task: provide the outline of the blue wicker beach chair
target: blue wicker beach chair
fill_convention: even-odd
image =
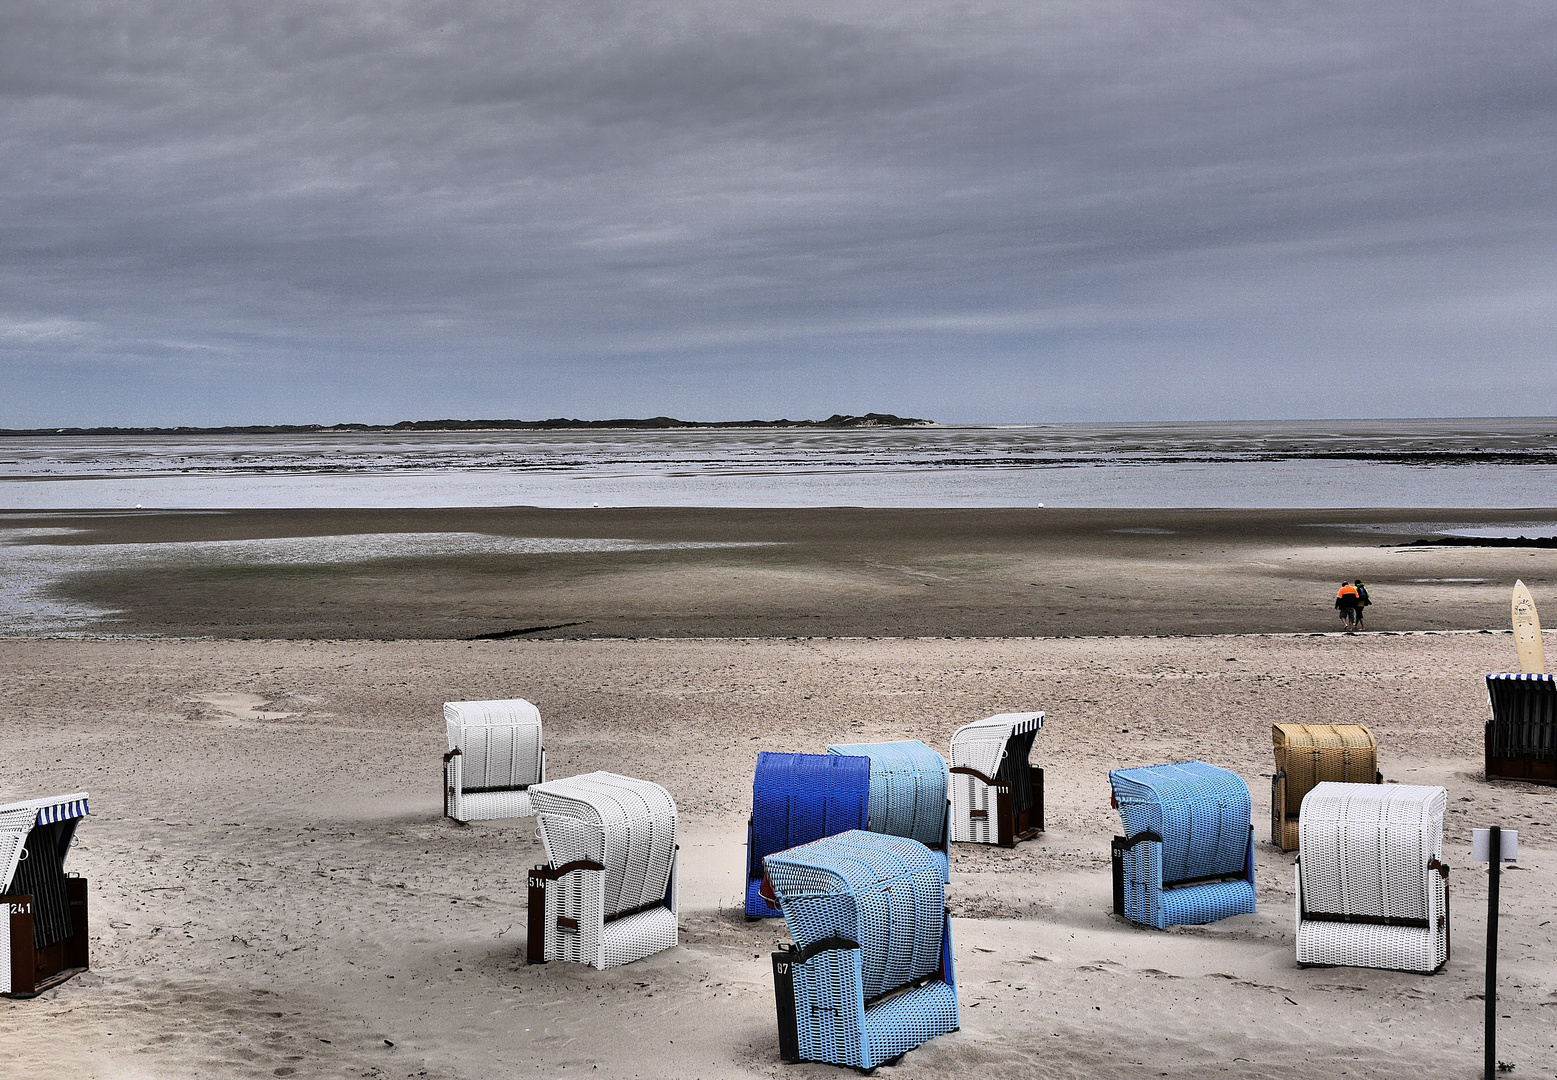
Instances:
[[[872,1069],[940,1035],[957,1030],[960,1023],[949,921],[939,864],[930,850],[914,840],[862,831],[851,831],[766,857],[765,866],[795,944],[772,955],[781,1055],[786,1062],[812,1061]]]
[[[751,919],[781,915],[776,899],[763,895],[763,857],[852,829],[865,829],[871,765],[866,757],[762,752],[758,757],[754,776],[753,811],[749,822],[747,881],[745,915]]]
[[[871,763],[867,829],[872,832],[915,839],[931,849],[941,869],[943,883],[949,881],[950,806],[948,796],[948,767],[942,756],[921,741],[905,741],[885,743],[834,745],[828,748],[829,754],[868,757]]]
[[[1128,835],[1113,840],[1114,911],[1132,921],[1161,929],[1173,925],[1200,924],[1255,911],[1253,841],[1250,796],[1245,782],[1232,772],[1201,762],[1192,762],[1113,771],[1110,775],[1114,805],[1118,808]]]

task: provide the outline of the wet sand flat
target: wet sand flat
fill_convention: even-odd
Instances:
[[[466,639],[495,633],[541,637],[1022,636],[1312,632],[1336,629],[1333,597],[1341,579],[1366,579],[1376,602],[1367,615],[1370,630],[1507,628],[1509,585],[1521,577],[1536,590],[1557,579],[1557,550],[1420,547],[1412,542],[1453,525],[1515,525],[1557,533],[1557,511],[939,510],[513,509],[498,510],[119,512],[2,515],[0,528],[25,537],[46,596],[111,613],[78,626],[90,632],[253,638]]]
[[[942,750],[958,725],[1003,709],[1044,708],[1049,718],[1033,758],[1048,769],[1048,833],[1011,851],[956,844],[951,892],[963,1029],[911,1053],[880,1076],[1479,1076],[1485,875],[1469,863],[1470,828],[1496,822],[1521,830],[1521,864],[1504,876],[1500,1053],[1523,1076],[1550,1075],[1557,1060],[1553,789],[1481,781],[1482,672],[1507,669],[1514,653],[1508,634],[1046,639],[443,641],[0,640],[0,788],[7,792],[92,791],[92,811],[67,866],[91,880],[94,971],[33,1002],[0,1002],[0,1058],[16,1076],[182,1077],[843,1076],[835,1068],[779,1064],[768,953],[784,933],[781,922],[745,923],[739,912],[751,771],[757,749],[816,751],[837,740],[920,738]],[[1258,844],[1259,912],[1200,928],[1142,931],[1110,917],[1108,768],[1198,757],[1237,770],[1253,791],[1257,836],[1268,817],[1272,720],[1370,722],[1388,778],[1450,788],[1445,857],[1453,867],[1453,959],[1439,976],[1295,967],[1292,857]],[[619,970],[524,965],[525,871],[542,857],[531,821],[458,826],[438,817],[442,700],[527,695],[543,711],[552,776],[606,767],[668,786],[682,810],[682,946]]]

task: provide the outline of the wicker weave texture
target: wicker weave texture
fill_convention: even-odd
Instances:
[[[533,814],[532,802],[528,790],[482,792],[467,794],[457,788],[451,799],[451,817],[460,822],[480,821],[528,817]]]
[[[460,749],[463,786],[476,789],[512,788],[541,782],[542,725],[538,709],[526,699],[444,703],[449,750]]]
[[[951,801],[950,827],[952,842],[998,843],[998,801],[997,790],[978,778],[964,774],[953,774],[950,781]]]
[[[1162,838],[1162,879],[1169,883],[1183,879],[1239,873],[1246,867],[1252,804],[1246,784],[1235,773],[1201,762],[1191,762],[1112,771],[1110,775],[1111,786],[1128,836],[1151,831]]]
[[[953,734],[950,747],[950,765],[973,768],[991,777],[995,776],[1005,755],[1008,742],[1017,734],[1041,730],[1044,718],[1043,712],[998,714],[962,727]]]
[[[945,842],[948,787],[947,762],[935,751],[919,740],[888,743],[836,745],[828,748],[829,754],[868,757],[871,761],[867,828],[873,832],[912,838],[930,847],[941,847]]]
[[[863,995],[873,997],[940,969],[945,896],[939,865],[929,850],[913,840],[855,830],[766,857],[766,869],[794,940],[801,950],[835,936],[860,943]]]
[[[1377,773],[1377,742],[1371,731],[1363,725],[1276,724],[1272,728],[1276,770],[1286,774],[1285,809],[1289,816],[1298,816],[1304,796],[1317,784],[1326,781],[1363,784],[1373,784]]]
[[[871,765],[868,758],[822,754],[761,753],[754,774],[752,818],[748,851],[748,884],[745,912],[748,917],[776,916],[780,913],[758,894],[765,856],[849,830],[866,828]]]
[[[1256,912],[1256,895],[1253,882],[1247,879],[1213,882],[1175,888],[1165,888],[1162,879],[1162,845],[1153,841],[1141,841],[1124,854],[1125,917],[1131,921],[1161,929],[1176,925],[1198,925],[1241,914],[1250,914]],[[1252,861],[1252,835],[1246,841]]]
[[[544,953],[545,960],[583,963],[598,969],[623,965],[678,945],[679,935],[677,896],[672,882],[668,904],[606,923],[603,899],[605,873],[580,868],[546,884],[546,925],[548,929]],[[569,920],[572,925],[562,929],[561,920]]]
[[[1297,919],[1296,959],[1299,964],[1312,965],[1367,967],[1422,973],[1433,973],[1447,962],[1449,954],[1448,885],[1442,874],[1434,872],[1429,887],[1429,925],[1425,927],[1376,925],[1338,922],[1303,918],[1307,898],[1303,891],[1303,870],[1301,863],[1296,870],[1298,894],[1295,903]]]
[[[1557,758],[1557,680],[1551,675],[1529,674],[1488,674],[1485,679],[1492,717],[1488,731],[1488,751],[1492,757],[1545,760]]]
[[[861,951],[857,949],[836,949],[820,953],[794,969],[794,988],[799,1049],[802,1059],[871,1069],[876,1064],[863,1037],[865,1025],[864,995],[862,989]]]
[[[663,899],[670,881],[677,843],[677,810],[669,793],[661,785],[600,771],[533,786],[530,790],[548,860],[554,867],[578,860],[592,860],[604,865],[603,904],[608,916]]]

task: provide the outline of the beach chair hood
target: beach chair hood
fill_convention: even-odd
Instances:
[[[62,862],[74,834],[76,822],[89,814],[87,792],[17,802],[0,806],[0,895],[10,892],[34,828],[59,822],[65,824],[57,833],[54,843],[56,857]]]
[[[975,769],[991,778],[996,777],[1007,754],[1008,745],[1013,738],[1036,733],[1043,728],[1044,712],[998,714],[962,727],[953,736],[951,743],[951,764]]]
[[[1242,873],[1246,868],[1251,822],[1251,800],[1246,784],[1234,773],[1202,762],[1189,762],[1112,771],[1110,777],[1113,794],[1129,838],[1148,831],[1161,837],[1163,882]]]
[[[867,999],[934,972],[939,968],[941,928],[944,915],[944,890],[939,865],[927,847],[909,839],[853,830],[768,857],[764,863],[795,943],[803,951],[829,939],[841,938],[861,946]]]
[[[662,901],[667,892],[677,845],[677,809],[669,792],[658,784],[601,771],[538,785],[529,789],[548,858],[555,867],[582,860],[600,863],[604,866],[606,916]]]
[[[473,792],[497,789],[512,789],[541,781],[542,727],[539,710],[526,699],[450,702],[443,704],[449,750],[460,750],[463,790]]]

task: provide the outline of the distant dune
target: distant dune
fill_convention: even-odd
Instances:
[[[287,434],[343,433],[412,431],[423,432],[505,430],[634,429],[822,428],[833,429],[934,426],[935,421],[878,413],[859,415],[835,414],[824,420],[757,420],[698,422],[665,417],[589,420],[557,418],[536,421],[483,419],[467,420],[452,419],[403,421],[390,425],[347,423],[328,425],[250,425],[206,427],[78,427],[22,429],[0,429],[0,436],[52,435]]]

